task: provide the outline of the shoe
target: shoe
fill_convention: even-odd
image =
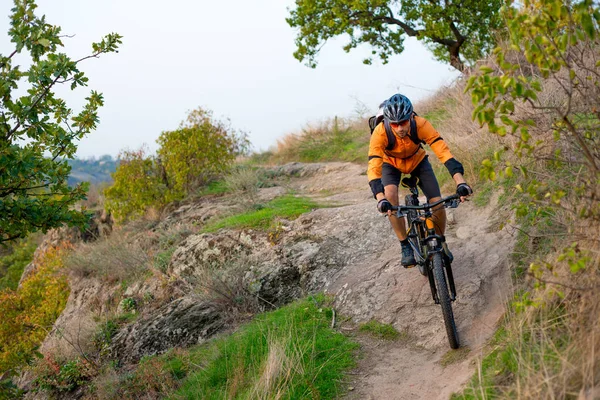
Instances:
[[[442,244],[442,246],[444,253],[448,259],[451,264],[453,261],[453,255],[449,249],[446,242],[444,241]]]
[[[413,250],[409,243],[405,244],[401,243],[402,249],[402,255],[401,264],[406,268],[414,266],[416,263]]]

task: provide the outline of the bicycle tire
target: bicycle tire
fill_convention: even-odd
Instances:
[[[460,346],[450,298],[447,285],[443,262],[441,253],[435,253],[432,258],[434,275],[438,297],[441,307],[448,339],[451,348],[456,350]]]

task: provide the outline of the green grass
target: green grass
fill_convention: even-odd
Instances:
[[[440,364],[444,367],[463,361],[467,358],[471,351],[470,347],[462,347],[455,350],[450,350],[444,354],[440,360]]]
[[[368,322],[360,325],[359,331],[369,333],[369,334],[378,338],[389,340],[395,340],[401,337],[401,335],[392,325],[388,324],[384,324],[375,320],[372,320]]]
[[[167,398],[238,399],[269,398],[296,399],[315,398],[335,398],[341,395],[344,372],[355,365],[354,351],[359,347],[343,334],[330,329],[332,313],[324,296],[320,295],[296,302],[272,312],[260,315],[251,323],[243,327],[233,335],[216,340],[191,350],[188,357],[189,367],[183,368],[180,364],[177,370],[180,376],[186,375],[176,392]]]
[[[286,195],[274,199],[262,206],[262,208],[223,218],[209,223],[203,228],[202,232],[213,232],[223,228],[244,228],[267,229],[270,227],[275,218],[279,217],[293,219],[304,213],[320,207],[326,206],[319,204],[308,198],[290,195]]]
[[[316,137],[309,135],[304,137],[298,148],[297,153],[298,160],[304,162],[345,161],[357,162],[360,161],[366,161],[370,137],[367,126],[364,130],[342,129],[344,130],[334,129],[326,135],[321,134]]]
[[[466,400],[500,398],[516,398],[518,385],[514,385],[520,380],[526,381],[533,371],[545,370],[547,374],[558,374],[562,368],[561,359],[570,343],[568,324],[568,316],[564,308],[553,303],[537,306],[533,318],[524,320],[524,314],[519,311],[522,307],[522,303],[526,295],[516,295],[507,319],[501,328],[497,330],[488,347],[491,351],[481,360],[481,370],[473,376],[463,392],[453,394],[451,400],[462,399]]]
[[[491,198],[493,194],[495,189],[495,185],[491,182],[486,182],[479,186],[478,190],[473,194],[473,200],[475,205],[479,207],[483,207],[489,204]]]
[[[450,115],[450,111],[455,107],[455,100],[450,98],[449,98],[444,101],[445,104],[441,107],[432,110],[422,115],[424,118],[431,122],[434,126],[445,121]]]
[[[229,192],[229,189],[224,180],[216,180],[218,181],[213,181],[199,190],[197,195],[200,196],[215,195],[219,195],[224,194]]]

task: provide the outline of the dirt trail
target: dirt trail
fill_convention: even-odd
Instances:
[[[496,325],[503,313],[508,293],[512,293],[507,255],[515,242],[511,231],[498,229],[498,222],[494,220],[497,206],[495,198],[484,208],[477,207],[471,202],[464,203],[457,209],[449,211],[449,222],[446,236],[455,259],[453,267],[458,297],[453,306],[463,357],[444,368],[439,360],[450,351],[446,335],[440,306],[433,303],[427,279],[415,269],[405,269],[399,264],[400,246],[385,218],[378,215],[362,171],[349,164],[345,166],[333,164],[327,171],[322,170],[318,178],[308,178],[297,185],[303,192],[318,193],[328,189],[339,193],[328,198],[351,204],[337,209],[333,215],[327,211],[313,213],[312,218],[322,220],[317,224],[323,232],[343,238],[350,243],[359,243],[372,250],[354,255],[344,268],[331,275],[325,284],[326,291],[336,295],[336,307],[342,314],[351,316],[355,325],[372,319],[391,324],[403,334],[404,339],[390,342],[378,341],[363,335],[356,335],[363,346],[364,354],[350,384],[349,399],[447,399],[468,381],[476,369],[476,360],[483,346],[493,333]]]

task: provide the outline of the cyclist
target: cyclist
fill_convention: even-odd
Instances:
[[[418,184],[429,203],[441,199],[440,188],[427,155],[421,144],[422,142],[429,145],[438,158],[446,167],[456,183],[461,202],[468,196],[472,194],[472,190],[463,177],[464,171],[462,164],[455,159],[445,142],[429,121],[415,114],[410,100],[402,94],[395,94],[382,104],[383,121],[376,126],[370,139],[368,169],[369,184],[374,196],[378,200],[377,208],[380,213],[387,213],[392,227],[401,244],[402,250],[401,263],[405,268],[416,264],[413,251],[408,241],[404,218],[397,218],[391,211],[391,205],[399,206],[398,188],[402,174],[411,174],[411,178],[418,177]],[[441,204],[434,212],[433,217],[438,235],[444,235],[446,220],[445,208]],[[444,250],[451,261],[452,255],[444,243]],[[411,132],[411,125],[415,128],[416,132]]]

